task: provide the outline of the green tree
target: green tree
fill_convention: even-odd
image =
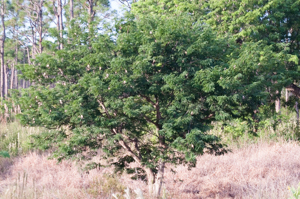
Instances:
[[[207,23],[211,25],[213,29],[217,31],[222,35],[230,33],[235,37],[237,42],[242,43],[246,41],[253,41],[251,42],[264,41],[265,46],[273,46],[273,50],[279,52],[282,48],[276,48],[278,43],[285,43],[289,53],[299,57],[300,43],[300,24],[298,19],[300,12],[300,0],[278,0],[264,1],[256,0],[252,1],[240,0],[236,1],[218,0],[210,0],[208,6],[210,11],[208,15],[204,17]],[[287,61],[286,66],[287,73],[286,79],[292,79],[292,83],[299,81],[299,74],[298,65]],[[275,108],[278,113],[280,109],[280,97],[282,88],[288,85],[283,85],[283,87],[278,88],[277,94],[277,98],[275,101]]]
[[[25,65],[21,67],[25,78],[35,82],[35,85],[22,91],[22,95],[16,98],[17,103],[21,105],[22,113],[18,116],[23,124],[58,129],[57,133],[46,133],[36,137],[37,144],[46,147],[56,146],[56,156],[60,159],[78,156],[82,159],[95,154],[100,147],[106,154],[107,158],[114,157],[115,161],[109,163],[119,169],[126,168],[130,162],[135,161],[146,174],[150,190],[159,195],[166,163],[195,165],[197,156],[206,152],[218,154],[226,152],[218,137],[207,134],[211,121],[227,119],[234,117],[246,117],[270,98],[275,91],[266,92],[269,85],[280,87],[291,79],[281,79],[286,75],[276,75],[285,67],[284,63],[292,58],[284,49],[285,46],[276,46],[282,49],[279,53],[261,43],[247,43],[242,47],[229,37],[219,37],[201,21],[196,22],[194,17],[184,14],[162,18],[153,16],[146,17],[140,16],[138,20],[130,15],[122,21],[116,24],[117,34],[112,38],[105,34],[96,34],[91,45],[69,44],[70,47],[55,51],[51,54],[43,54],[34,60],[35,65]],[[48,83],[55,83],[56,87],[49,89]]]

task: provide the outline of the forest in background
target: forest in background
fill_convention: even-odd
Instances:
[[[244,131],[230,126],[233,121],[248,123],[244,129],[249,135],[257,136],[258,131],[264,128],[265,122],[272,117],[274,130],[285,118],[280,112],[282,106],[297,113],[299,121],[298,100],[300,94],[298,85],[299,77],[299,50],[300,41],[299,30],[300,0],[249,1],[241,0],[205,0],[193,1],[169,0],[119,1],[129,10],[120,15],[109,9],[110,2],[105,0],[69,1],[2,1],[0,5],[1,13],[1,95],[2,121],[6,121],[18,112],[18,119],[23,125],[46,128],[50,131],[33,136],[32,146],[44,149],[54,149],[54,156],[60,160],[73,158],[90,160],[100,148],[110,161],[105,164],[115,166],[117,172],[132,172],[128,165],[134,162],[138,164],[136,170],[138,178],[146,180],[149,186],[149,193],[160,195],[164,172],[166,164],[185,164],[191,167],[196,165],[197,157],[207,152],[218,155],[225,154],[227,150],[219,136],[208,133],[217,122],[223,122],[225,130],[234,132]],[[89,168],[104,166],[94,161]]]
[[[33,83],[27,79],[22,77],[22,70],[16,66],[27,64],[31,65],[33,60],[41,53],[51,53],[64,47],[77,39],[76,45],[86,45],[89,39],[88,34],[95,35],[105,32],[111,35],[116,34],[116,27],[114,27],[115,19],[124,16],[115,10],[110,9],[110,4],[109,0],[93,1],[27,1],[18,0],[14,1],[1,1],[1,54],[1,98],[9,98],[10,95],[8,90],[12,89],[27,88]],[[233,35],[237,42],[241,43],[245,41],[259,41],[264,40],[270,45],[276,43],[284,43],[288,44],[290,54],[298,55],[299,47],[299,41],[298,30],[299,26],[297,18],[299,15],[297,7],[299,3],[296,1],[266,1],[258,2],[254,1],[249,3],[241,1],[195,1],[185,2],[177,1],[171,2],[165,1],[141,1],[133,13],[154,14],[163,15],[168,12],[189,12],[200,18],[221,34],[229,34]],[[299,87],[291,86],[286,89],[282,90],[281,95],[285,95],[286,101],[290,95],[289,92],[297,95],[299,92]],[[118,0],[124,9],[131,11],[133,1]],[[276,112],[279,112],[280,106],[280,101],[276,100]],[[248,8],[240,9],[243,4]],[[5,109],[8,113],[8,107],[6,106],[1,109]]]
[[[1,4],[1,98],[6,99],[10,97],[8,90],[12,89],[27,88],[33,83],[21,77],[22,72],[16,65],[33,64],[34,59],[42,53],[51,53],[64,47],[64,43],[71,43],[75,37],[81,37],[89,32],[92,36],[104,31],[105,24],[110,24],[105,20],[110,19],[111,23],[116,12],[109,10],[110,6],[110,1],[55,1],[57,0],[49,1],[28,1],[2,1]],[[79,36],[75,36],[77,32]],[[83,45],[87,41],[83,41]]]

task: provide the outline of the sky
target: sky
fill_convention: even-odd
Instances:
[[[124,8],[124,5],[117,0],[111,0],[110,2],[112,11],[113,10],[117,10],[120,15],[122,12],[122,8]]]

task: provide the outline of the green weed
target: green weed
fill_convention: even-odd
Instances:
[[[299,199],[300,197],[300,182],[297,188],[291,187],[292,188],[288,187],[288,188],[291,192],[291,196],[292,195],[289,199]]]
[[[126,187],[119,181],[117,176],[115,175],[111,175],[107,174],[100,178],[95,178],[90,184],[89,188],[87,189],[87,193],[93,197],[96,198],[100,196],[102,198],[112,198],[113,193],[116,197],[117,195],[118,199],[124,199],[123,195],[125,194],[125,189]]]
[[[28,143],[29,143],[31,139],[31,135],[38,134],[45,129],[37,127],[25,127],[21,126],[18,122],[14,121],[16,122],[6,123],[0,123],[0,151],[4,152],[4,151],[8,152],[11,156],[15,156],[24,154],[30,150],[31,148]]]

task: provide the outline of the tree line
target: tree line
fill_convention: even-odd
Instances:
[[[8,95],[8,89],[26,88],[32,84],[30,81],[18,76],[23,73],[15,66],[22,64],[33,64],[36,57],[42,53],[50,53],[55,49],[64,49],[64,43],[68,43],[72,42],[74,36],[69,36],[71,28],[77,28],[84,32],[88,32],[92,34],[97,31],[101,30],[104,20],[112,14],[108,11],[110,5],[108,0],[67,1],[57,0],[46,1],[42,0],[4,0],[0,2],[1,18],[1,37],[0,41],[1,75],[1,98],[6,98]]]

